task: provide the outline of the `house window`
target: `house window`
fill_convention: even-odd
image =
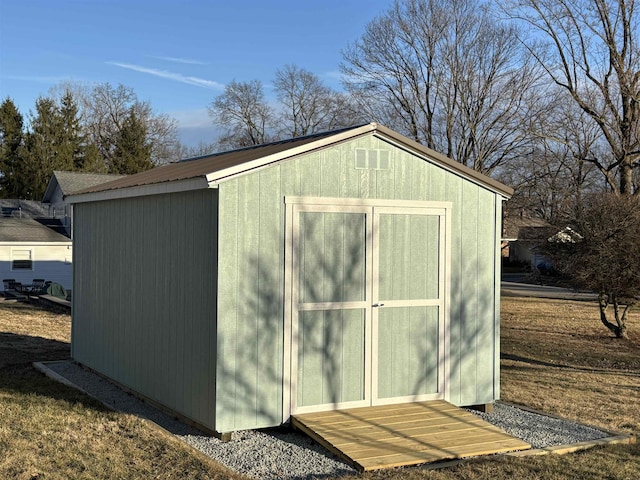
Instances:
[[[30,250],[12,250],[12,270],[33,270],[32,251]]]

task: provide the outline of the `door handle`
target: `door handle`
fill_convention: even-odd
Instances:
[[[377,304],[373,304],[372,307],[383,307],[384,305],[384,303],[375,303]]]

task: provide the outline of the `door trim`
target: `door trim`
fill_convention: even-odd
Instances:
[[[441,339],[439,360],[443,365],[444,392],[439,398],[449,399],[450,395],[449,325],[450,311],[449,301],[450,293],[451,219],[452,202],[345,198],[284,196],[285,208],[284,314],[283,343],[283,399],[282,406],[283,422],[289,421],[294,409],[294,397],[297,393],[295,384],[298,372],[292,372],[293,362],[293,353],[297,354],[297,318],[298,306],[293,304],[297,296],[297,274],[294,243],[299,237],[298,223],[296,219],[300,212],[339,212],[370,213],[375,208],[384,213],[386,209],[400,214],[400,208],[406,208],[408,214],[414,209],[427,209],[435,215],[439,215],[442,229],[440,238],[444,240],[440,245],[444,250],[444,262],[441,276],[444,280],[442,299],[433,303],[441,306],[444,330]],[[417,397],[396,397],[381,400],[377,399],[377,386],[371,385],[377,381],[377,368],[372,360],[372,350],[377,352],[377,346],[372,347],[377,339],[372,335],[377,334],[377,324],[371,316],[371,328],[365,329],[365,377],[373,380],[365,382],[365,398],[370,398],[373,405],[400,403],[414,401]],[[373,298],[367,298],[373,290],[372,284],[372,275],[368,274],[367,279],[365,319],[372,315]],[[366,245],[366,258],[367,268],[373,268],[374,250],[373,239],[367,234]],[[312,406],[313,411],[332,410],[336,409],[336,405],[330,404],[325,408]],[[339,408],[345,408],[349,405],[338,405]],[[298,408],[295,413],[301,413]]]

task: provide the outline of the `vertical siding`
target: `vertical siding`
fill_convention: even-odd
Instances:
[[[74,300],[72,351],[74,359],[177,411],[210,428],[215,428],[214,410],[216,306],[217,268],[217,191],[199,191],[81,204],[75,205]]]
[[[220,353],[217,371],[217,424],[220,431],[276,425],[280,423],[282,408],[283,302],[276,299],[283,299],[284,232],[282,226],[284,212],[280,193],[282,180],[278,168],[243,177],[221,185],[219,266],[220,270],[218,345]],[[300,180],[294,167],[288,179],[294,189]]]
[[[218,346],[221,362],[218,366],[218,426],[221,431],[276,425],[282,421],[283,315],[284,290],[283,259],[285,231],[284,200],[285,195],[443,201],[453,202],[451,222],[450,351],[448,388],[452,402],[461,405],[492,401],[495,385],[493,366],[495,356],[496,314],[496,285],[493,269],[495,254],[495,194],[376,138],[365,137],[304,156],[253,174],[231,180],[220,185],[220,299],[218,309]],[[354,148],[380,148],[392,150],[391,168],[387,170],[355,169]]]

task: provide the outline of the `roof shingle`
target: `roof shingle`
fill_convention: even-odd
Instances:
[[[0,242],[9,242],[24,243],[35,242],[58,243],[72,243],[69,238],[56,232],[52,229],[41,224],[35,220],[30,218],[0,218]]]

